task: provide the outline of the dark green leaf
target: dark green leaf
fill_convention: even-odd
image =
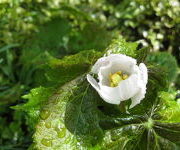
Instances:
[[[74,55],[69,56],[65,56],[65,57],[61,59],[57,59],[47,55],[47,65],[43,66],[45,73],[45,75],[47,79],[49,84],[54,85],[58,85],[58,86],[62,85],[67,82],[77,77],[78,76],[83,74],[89,70],[91,65],[100,57],[101,57],[102,53],[101,52],[97,52],[93,50],[89,50],[87,51],[83,51]]]
[[[47,103],[41,110],[41,118],[35,128],[36,131],[34,135],[35,147],[38,149],[46,149],[50,148],[52,149],[64,149],[68,148],[69,150],[73,149],[83,149],[86,147],[91,147],[95,145],[102,140],[103,135],[103,131],[100,127],[98,121],[99,123],[99,115],[101,114],[97,108],[97,99],[93,98],[98,94],[89,89],[89,85],[81,78],[72,81],[62,87],[55,92],[49,99]]]
[[[140,63],[145,62],[147,55],[148,57],[149,51],[149,47],[144,47],[144,48],[137,50],[137,58],[136,58],[139,64]]]
[[[75,150],[81,149],[104,150],[108,149],[117,150],[121,149],[134,150],[142,150],[146,149],[151,150],[158,150],[167,148],[167,150],[175,149],[179,147],[179,122],[168,120],[162,114],[164,106],[168,106],[159,95],[160,91],[165,91],[169,88],[169,83],[167,79],[167,74],[161,66],[148,66],[148,81],[146,97],[141,103],[132,109],[123,112],[120,107],[108,104],[101,99],[98,94],[87,82],[85,76],[80,76],[88,71],[90,66],[100,57],[102,56],[102,53],[91,50],[89,51],[83,51],[77,54],[58,59],[51,56],[47,53],[46,55],[47,64],[41,67],[46,70],[45,74],[50,87],[56,85],[56,88],[51,88],[50,92],[48,88],[41,88],[40,91],[33,95],[34,94],[28,96],[29,102],[23,106],[16,106],[25,110],[29,113],[30,120],[36,120],[36,126],[34,126],[34,143],[33,148],[41,149],[45,150],[50,149],[54,150],[59,149],[64,149]],[[111,53],[119,53],[128,55],[137,58],[142,58],[137,50],[137,43],[127,43],[124,39],[116,40],[107,48],[107,55]],[[36,93],[37,88],[33,93]],[[128,106],[130,101],[127,101]]]
[[[74,52],[78,52],[83,50],[87,50],[94,49],[100,51],[104,50],[110,43],[112,39],[116,36],[116,33],[114,32],[110,32],[105,29],[105,28],[93,23],[88,23],[83,29],[78,32],[74,33],[71,34],[68,44],[68,49]]]
[[[148,55],[147,60],[147,62],[152,63],[154,63],[160,65],[162,68],[163,66],[165,70],[168,74],[168,79],[171,83],[172,82],[176,79],[177,75],[178,67],[177,62],[174,56],[173,57],[170,53],[164,52],[159,52],[155,53],[150,53],[152,54]]]

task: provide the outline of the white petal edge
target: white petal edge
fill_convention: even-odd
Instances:
[[[136,60],[135,59],[125,55],[119,54],[111,54],[110,56],[106,57],[107,58],[103,60],[109,63],[106,63],[106,66],[104,62],[103,65],[95,65],[96,67],[93,69],[97,69],[97,66],[102,66],[99,68],[98,69],[98,74],[97,72],[98,76],[99,82],[103,84],[104,85],[108,86],[109,78],[109,74],[112,73],[112,74],[118,71],[123,71],[129,74],[133,74],[134,72],[134,68],[136,67],[139,73],[139,68],[136,64]]]
[[[94,89],[98,92],[100,91],[100,88],[97,82],[91,75],[87,74],[87,78],[88,82],[92,85]]]
[[[146,65],[144,63],[140,63],[139,68],[140,72],[140,76],[141,80],[140,78],[141,81],[139,82],[141,86],[140,90],[139,91],[135,96],[131,98],[132,102],[130,106],[130,110],[132,108],[141,102],[141,99],[142,101],[145,97],[146,91],[146,85],[148,81],[148,71]]]
[[[97,74],[98,74],[99,71],[101,67],[108,65],[110,62],[116,62],[116,61],[125,63],[127,65],[136,65],[137,61],[136,63],[136,59],[130,57],[122,54],[110,54],[109,56],[105,57],[103,57],[97,60],[97,61],[94,65],[91,70],[92,73]]]
[[[100,68],[109,64],[109,60],[108,62],[106,58],[108,57],[103,57],[99,59],[98,59],[94,65],[93,66],[91,70],[92,73],[97,74],[98,74]]]
[[[136,59],[133,58],[122,54],[112,54],[108,56],[107,55],[106,60],[111,62],[114,61],[118,61],[123,62],[121,61],[125,62],[124,61],[129,64],[129,63],[132,64],[136,64],[136,62],[137,64]]]
[[[144,83],[145,84],[147,84],[148,80],[148,71],[146,65],[144,63],[140,63],[139,68],[141,72],[141,76]]]
[[[132,108],[141,102],[141,99],[142,101],[145,97],[146,91],[146,85],[142,85],[141,89],[139,91],[135,96],[131,98],[131,102],[132,100],[130,107],[129,106],[130,110]]]

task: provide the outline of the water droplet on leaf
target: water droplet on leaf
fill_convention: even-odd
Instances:
[[[55,129],[57,133],[58,137],[58,138],[62,138],[65,137],[66,133],[66,128],[58,127],[55,128]]]
[[[40,115],[40,116],[43,120],[47,119],[50,115],[50,112],[46,110],[43,110]]]
[[[48,139],[43,138],[41,142],[44,146],[51,147],[52,145],[52,141]]]
[[[49,128],[47,129],[51,128],[51,122],[46,122],[45,124],[46,128]]]
[[[65,128],[61,128],[63,129],[60,129],[58,133],[58,137],[61,138],[65,137],[66,133],[66,129]]]

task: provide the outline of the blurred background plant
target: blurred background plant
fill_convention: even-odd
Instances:
[[[115,36],[122,35],[129,41],[138,41],[144,46],[148,46],[152,52],[161,51],[166,51],[174,56],[180,64],[180,42],[179,38],[180,30],[180,2],[177,0],[117,0],[50,0],[46,1],[42,0],[0,0],[0,88],[0,149],[13,149],[18,148],[25,149],[31,144],[31,131],[27,128],[24,114],[13,110],[9,107],[24,102],[20,97],[26,93],[32,88],[46,83],[45,80],[43,66],[46,62],[47,57],[47,53],[57,58],[76,53],[82,50],[94,49],[99,51],[104,49]],[[167,62],[169,57],[166,59],[159,59],[154,55],[151,59],[162,64]],[[173,81],[177,88],[180,87],[179,77],[177,77],[177,82]],[[177,64],[173,60],[172,64]]]

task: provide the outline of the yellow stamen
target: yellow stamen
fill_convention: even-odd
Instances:
[[[114,87],[118,86],[119,83],[123,80],[127,79],[128,77],[128,75],[126,74],[124,74],[120,71],[117,72],[113,74],[110,74],[109,77],[110,83],[110,87]]]
[[[110,75],[110,86],[113,87],[118,86],[119,82],[123,80],[121,76],[119,74],[115,73],[115,74]]]
[[[115,87],[114,83],[111,82],[110,85],[110,87]]]

